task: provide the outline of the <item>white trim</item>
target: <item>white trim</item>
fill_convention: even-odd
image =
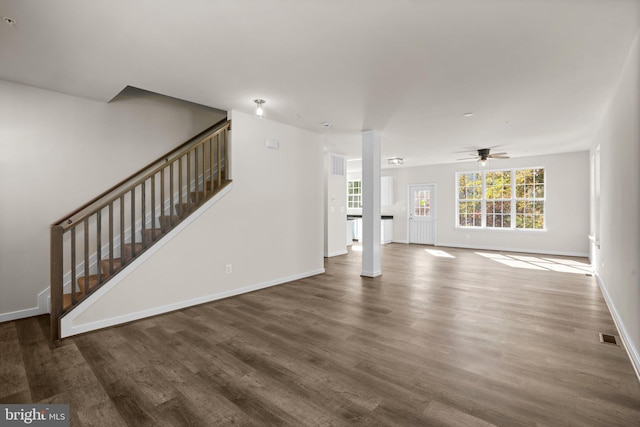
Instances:
[[[373,272],[366,271],[362,271],[361,276],[364,277],[374,278],[382,275],[382,271],[381,270],[377,270]]]
[[[362,209],[362,178],[358,178],[360,179],[350,179],[352,180],[347,179],[347,209]],[[349,183],[353,183],[351,182],[357,182],[359,183],[358,187],[359,193],[357,193],[349,194]],[[353,196],[355,202],[355,196],[359,196],[359,205],[361,206],[355,207],[353,207],[349,205],[350,201],[349,196]]]
[[[513,232],[514,233],[545,233],[549,231],[548,228],[540,229],[511,228],[505,227],[494,227],[480,226],[476,227],[470,226],[463,226],[455,225],[454,228],[455,230],[464,231],[469,231],[467,230],[476,231],[488,231],[500,233],[500,232],[505,233]]]
[[[348,254],[348,250],[345,249],[344,251],[338,251],[329,253],[325,253],[324,256],[325,258],[337,256]]]
[[[35,307],[4,313],[0,313],[0,323],[50,313],[50,288],[48,287],[37,295],[38,305]],[[188,196],[188,189],[192,187],[198,189],[203,185],[205,177],[200,177],[198,182],[194,179],[188,184],[183,185],[182,194]],[[163,202],[156,204],[156,212],[162,213],[168,211],[173,212],[171,205],[171,197]],[[90,274],[94,274],[98,267],[97,256],[97,252],[93,252],[89,257],[89,268]],[[63,277],[63,293],[71,293],[71,269]],[[142,228],[142,218],[137,218],[135,223],[133,236],[141,236]],[[158,220],[153,218],[151,212],[145,214],[145,226],[147,230],[152,229],[152,221]],[[117,236],[114,240],[114,256],[120,253],[121,236]],[[82,277],[84,274],[84,260],[76,265],[76,277]],[[130,226],[125,229],[125,242],[131,242],[132,234]],[[101,247],[101,253],[103,257],[109,255],[109,244],[107,243]],[[226,194],[231,188],[233,184],[230,184],[218,194],[222,193]],[[178,202],[178,197],[181,191],[175,191],[173,201]],[[190,223],[194,218],[188,222],[186,219],[182,223]],[[209,206],[209,201],[202,206]],[[215,164],[214,173],[218,170]],[[217,194],[211,200],[216,199]]]
[[[409,244],[411,240],[411,218],[410,220],[411,213],[411,209],[413,209],[412,192],[412,188],[417,187],[424,187],[428,186],[433,187],[433,195],[434,197],[430,200],[434,200],[435,207],[435,211],[433,215],[433,228],[433,245],[436,246],[438,245],[437,234],[438,236],[437,215],[438,206],[437,193],[437,183],[420,183],[416,184],[407,184],[407,198],[406,227],[406,234],[407,238],[406,242],[401,242]],[[431,243],[426,244],[431,246]],[[415,243],[418,244],[423,244],[421,243]]]
[[[624,347],[630,359],[633,368],[637,377],[638,381],[640,381],[640,354],[637,348],[634,346],[629,334],[614,304],[600,275],[596,273],[595,276],[599,287],[616,326]]]
[[[39,293],[37,297],[37,306],[31,308],[0,314],[0,323],[35,316],[50,313],[50,306],[49,301],[50,289],[48,288]]]
[[[455,208],[454,212],[455,216],[454,223],[456,229],[474,229],[495,231],[498,230],[522,231],[526,230],[531,231],[548,231],[548,215],[546,214],[547,208],[548,191],[546,171],[546,166],[538,166],[536,167],[517,167],[502,169],[482,169],[470,171],[460,171],[455,173]],[[541,169],[545,171],[544,191],[544,195],[541,199],[544,204],[544,221],[542,229],[522,228],[518,228],[515,220],[517,216],[516,209],[516,205],[518,201],[539,201],[541,198],[522,198],[518,199],[516,193],[516,172],[524,170],[534,170]],[[486,177],[487,173],[500,172],[505,172],[509,170],[511,177],[511,197],[507,199],[489,199],[491,200],[508,201],[511,205],[511,211],[509,214],[513,220],[510,227],[491,227],[487,226],[487,218],[488,214],[486,208],[487,199],[486,198]],[[481,225],[477,227],[473,226],[461,226],[459,222],[460,190],[459,192],[460,175],[479,173],[481,176],[481,189],[482,199],[461,199],[470,202],[480,201],[481,205]]]
[[[84,324],[76,326],[72,325],[72,320],[69,315],[61,319],[61,337],[63,338],[100,329],[125,323],[181,309],[250,292],[313,276],[325,273],[325,268],[315,270],[298,274],[236,289],[221,292],[144,310]]]
[[[449,247],[467,249],[487,250],[498,251],[524,253],[530,253],[546,255],[568,256],[589,258],[589,254],[585,252],[558,251],[550,250],[531,249],[523,248],[513,248],[498,246],[468,245],[454,243],[438,242],[436,246]]]
[[[196,219],[233,189],[233,183],[230,183],[199,208],[181,222],[155,244],[150,247],[143,253],[129,264],[121,271],[105,284],[92,294],[72,311],[61,318],[61,337],[71,336],[65,334],[65,328],[71,328],[71,322],[88,308],[96,301],[119,283],[119,282],[130,274],[183,230]]]

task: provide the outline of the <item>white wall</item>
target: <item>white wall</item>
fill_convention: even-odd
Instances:
[[[347,184],[346,173],[342,175],[332,175],[332,156],[337,156],[342,158],[346,168],[346,160],[344,157],[330,153],[325,153],[325,191],[324,196],[325,204],[324,208],[325,214],[325,221],[324,232],[325,236],[324,247],[324,253],[325,257],[341,255],[347,253],[346,235],[347,197],[346,192]]]
[[[323,272],[324,179],[322,141],[320,135],[249,115],[232,111],[232,169],[233,189],[125,278],[73,320],[72,327],[79,331],[88,326],[102,326],[164,311],[183,302],[202,302]],[[280,150],[268,150],[263,143],[267,137],[280,140]],[[226,273],[227,264],[232,264],[232,273]]]
[[[599,281],[612,313],[638,371],[640,366],[640,171],[640,31],[636,36],[618,83],[617,89],[600,124],[591,152],[593,157],[598,146],[600,147],[600,193],[599,232],[600,248],[593,247],[592,252]],[[592,226],[592,233],[596,232],[595,222]],[[592,217],[599,218],[595,210]]]
[[[385,169],[382,174],[394,176],[394,205],[390,213],[388,208],[385,213],[394,215],[394,242],[407,242],[407,185],[412,184],[435,184],[437,196],[437,245],[528,252],[587,256],[589,248],[588,244],[589,222],[589,158],[587,152],[572,153],[491,161],[485,166],[485,170],[527,167],[544,167],[546,184],[546,231],[498,230],[477,230],[456,228],[456,183],[455,176],[456,172],[478,170],[478,163],[472,162],[405,168]]]
[[[49,225],[155,159],[226,116],[224,112],[130,88],[107,104],[97,102],[0,80],[0,321],[37,314],[47,310],[41,299],[39,308],[37,295],[49,287]]]

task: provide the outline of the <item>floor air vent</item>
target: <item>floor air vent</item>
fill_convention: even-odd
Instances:
[[[599,334],[601,343],[609,344],[618,345],[617,338],[616,336],[608,334],[600,333]]]

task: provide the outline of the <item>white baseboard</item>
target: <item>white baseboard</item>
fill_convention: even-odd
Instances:
[[[375,271],[362,271],[361,273],[361,277],[365,277],[374,278],[382,275],[382,271],[381,270],[377,270]]]
[[[348,254],[348,250],[345,249],[344,251],[340,251],[327,253],[324,254],[324,257],[329,258],[327,257],[331,257],[338,256]]]
[[[438,242],[433,246],[449,247],[467,249],[498,251],[522,253],[531,253],[545,255],[570,256],[577,257],[583,257],[588,258],[590,253],[584,252],[560,251],[552,250],[544,250],[521,248],[514,248],[498,246],[470,245],[459,244],[455,243]]]
[[[599,287],[614,321],[616,327],[623,343],[623,345],[631,361],[631,363],[635,371],[638,381],[640,381],[640,353],[631,340],[628,332],[613,302],[601,277],[596,272],[595,276]]]
[[[49,295],[50,293],[50,289],[45,289],[38,294],[37,299],[37,306],[31,308],[0,314],[0,323],[35,316],[50,313]]]
[[[161,239],[136,258],[121,271],[110,280],[93,293],[72,311],[60,319],[61,323],[60,333],[62,338],[82,332],[64,335],[72,326],[72,321],[85,311],[95,302],[135,270],[181,232],[189,225],[232,190],[234,183],[230,183],[193,213],[187,217]]]
[[[61,336],[63,338],[121,324],[197,305],[242,294],[270,287],[324,273],[324,268],[316,270],[268,281],[261,283],[231,290],[204,296],[135,312],[81,325],[72,325],[73,318],[66,316],[61,320]]]

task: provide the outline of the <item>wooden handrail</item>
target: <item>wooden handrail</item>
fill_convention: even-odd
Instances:
[[[60,337],[60,319],[142,253],[199,207],[230,183],[229,164],[229,131],[232,124],[227,120],[217,123],[127,178],[76,210],[51,226],[51,326],[52,340]],[[69,274],[71,282],[65,285],[65,273]],[[66,295],[64,294],[66,285],[70,285]]]
[[[61,226],[66,230],[71,225],[83,220],[93,212],[98,209],[95,205],[106,197],[118,191],[118,196],[114,196],[111,201],[128,191],[120,189],[126,185],[129,191],[136,185],[130,182],[138,177],[136,184],[142,181],[152,174],[162,169],[162,164],[169,162],[178,158],[187,149],[218,132],[226,128],[230,131],[231,123],[228,119],[223,119],[164,155],[140,169],[136,172],[118,183],[83,205],[52,224]],[[152,171],[144,173],[155,166],[158,166]],[[109,202],[103,202],[102,207],[106,206]]]

